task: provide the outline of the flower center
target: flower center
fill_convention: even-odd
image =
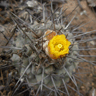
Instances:
[[[58,44],[58,46],[57,44],[58,48],[62,48],[62,44]]]
[[[62,49],[63,45],[61,44],[57,44],[55,47],[56,52],[57,51],[60,51]]]

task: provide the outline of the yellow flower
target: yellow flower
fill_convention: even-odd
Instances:
[[[57,35],[55,36],[49,41],[48,46],[49,56],[53,59],[57,59],[61,57],[63,57],[67,54],[69,53],[69,47],[71,43],[69,43],[71,42],[67,40],[64,34],[60,34],[62,35]]]

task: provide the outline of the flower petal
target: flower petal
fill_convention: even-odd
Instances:
[[[69,43],[71,42],[67,40],[65,35],[63,34],[59,35],[57,35],[52,38],[49,42],[48,44],[48,48],[49,54],[52,59],[57,59],[61,57],[63,57],[67,54],[69,53],[69,47],[71,43]],[[59,48],[58,46],[63,46]]]

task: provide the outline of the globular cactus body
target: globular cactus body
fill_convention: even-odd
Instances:
[[[63,78],[67,83],[69,79],[69,77],[66,72],[66,70],[67,70],[70,75],[70,77],[73,71],[74,70],[75,70],[78,65],[78,62],[76,61],[78,52],[76,51],[70,51],[72,50],[76,50],[80,49],[77,47],[79,47],[74,38],[73,39],[69,39],[73,37],[73,34],[68,31],[69,30],[65,31],[64,30],[65,29],[60,30],[59,34],[61,34],[63,33],[71,43],[71,46],[69,48],[70,52],[64,57],[59,60],[60,59],[55,60],[48,58],[47,54],[45,52],[41,53],[39,53],[41,56],[44,55],[40,61],[37,59],[39,59],[38,55],[34,49],[31,48],[33,47],[29,44],[31,43],[29,38],[33,39],[34,41],[35,40],[34,44],[37,49],[38,50],[42,50],[42,41],[38,43],[38,45],[36,44],[36,40],[39,40],[37,39],[33,36],[32,36],[32,32],[26,32],[26,33],[29,37],[28,39],[26,36],[22,36],[25,35],[20,32],[18,32],[18,33],[14,40],[13,41],[13,45],[16,45],[14,46],[20,48],[24,51],[21,52],[21,57],[20,55],[17,51],[18,55],[17,54],[13,54],[12,58],[11,59],[13,62],[14,66],[16,66],[16,67],[21,75],[22,75],[22,74],[30,62],[34,59],[35,59],[31,66],[27,70],[25,73],[30,84],[33,83],[31,84],[42,82],[43,79],[43,83],[47,86],[51,88],[55,87],[54,86],[52,82],[52,78],[51,77],[55,78],[54,79],[54,81],[57,87],[60,87],[61,83],[62,85],[62,80]],[[42,27],[42,34],[46,34],[45,33],[43,29],[44,28],[49,29],[51,26],[52,22],[50,20],[47,25],[47,22],[46,25],[43,23],[39,25],[38,29],[41,31],[40,27],[41,29]],[[37,25],[33,24],[32,27],[34,31],[35,29],[37,33],[36,34],[40,31],[36,30]],[[56,25],[55,24],[56,31],[60,29],[60,24]],[[42,63],[39,64],[38,61]],[[49,26],[49,22],[51,23]],[[42,37],[45,35],[40,36]],[[66,69],[65,71],[64,66]],[[19,63],[23,62],[22,63],[22,64]],[[60,60],[63,59],[65,60]],[[24,49],[25,47],[25,51]],[[43,78],[42,76],[43,74]],[[64,29],[64,26],[63,27]],[[44,42],[43,43],[44,45]],[[61,78],[62,76],[62,79]]]
[[[26,2],[30,5],[28,7],[32,6],[32,10],[38,18],[32,22],[32,19],[34,14],[32,15],[31,22],[30,24],[26,23],[23,19],[25,19],[24,17],[18,18],[18,16],[13,13],[11,13],[13,17],[15,17],[18,19],[13,19],[17,26],[16,34],[15,35],[13,39],[12,37],[11,47],[13,48],[12,51],[12,56],[11,58],[13,66],[15,66],[19,73],[20,77],[17,83],[23,78],[29,84],[27,85],[33,87],[34,91],[35,89],[38,95],[39,91],[45,91],[47,92],[49,90],[51,92],[59,94],[59,90],[62,94],[65,91],[61,91],[58,89],[62,87],[62,84],[67,92],[66,94],[69,96],[69,93],[66,87],[66,83],[71,79],[77,89],[77,93],[80,95],[76,81],[74,78],[73,74],[78,66],[80,60],[90,63],[89,61],[84,58],[81,58],[78,50],[82,50],[82,44],[80,45],[81,42],[87,42],[83,40],[83,39],[85,35],[93,32],[95,31],[91,31],[88,33],[83,33],[78,31],[78,26],[75,33],[75,29],[71,29],[70,26],[72,21],[75,17],[75,15],[72,19],[67,25],[62,23],[65,18],[62,17],[62,10],[54,12],[53,13],[52,1],[51,4],[51,8],[48,9],[44,4],[39,5],[39,9],[37,6],[37,1],[33,0],[34,1],[36,5],[30,4],[29,3],[32,1]],[[49,45],[51,39],[58,35],[59,36],[63,34],[66,38],[65,39],[66,42],[70,42],[69,46],[66,47],[70,48],[66,51],[70,50],[69,51],[69,52],[58,58],[51,58],[52,56],[50,54]],[[26,14],[28,15],[31,13],[30,12],[28,9]],[[54,36],[51,35],[52,31],[54,34]],[[77,40],[78,37],[80,37],[80,40]],[[62,46],[65,48],[64,46],[68,45],[65,43],[66,45]],[[36,9],[38,9],[37,12],[36,14]],[[50,39],[48,41],[48,38],[52,38]],[[38,19],[39,17],[40,14],[40,19]],[[47,35],[46,32],[49,32]],[[56,47],[59,50],[60,52],[59,48]],[[20,19],[21,21],[21,22],[19,21]],[[51,13],[50,11],[51,9]],[[46,15],[47,13],[47,17]],[[48,17],[49,15],[49,19]]]

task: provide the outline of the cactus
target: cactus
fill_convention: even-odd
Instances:
[[[17,68],[20,74],[21,75],[22,75],[24,71],[31,61],[31,63],[34,61],[34,64],[31,64],[30,67],[26,70],[25,74],[27,77],[29,83],[31,84],[36,83],[40,83],[43,79],[43,83],[47,86],[53,88],[54,86],[51,79],[54,78],[55,78],[54,81],[55,82],[57,87],[58,87],[62,84],[62,80],[60,80],[60,75],[62,78],[63,74],[65,76],[61,79],[65,79],[66,83],[67,82],[69,77],[68,76],[65,70],[65,68],[67,69],[69,74],[71,75],[73,70],[78,66],[78,62],[76,61],[78,52],[76,51],[71,51],[74,50],[79,50],[78,45],[75,41],[75,39],[73,39],[71,40],[70,38],[73,37],[73,34],[67,31],[64,32],[62,29],[59,34],[63,34],[61,33],[62,31],[64,35],[68,37],[67,38],[71,42],[72,46],[70,46],[69,50],[70,50],[69,54],[64,57],[63,58],[59,60],[60,59],[56,60],[53,60],[47,56],[45,52],[41,52],[43,51],[42,48],[42,41],[38,43],[39,38],[37,39],[36,38],[32,37],[32,32],[26,32],[26,34],[30,37],[28,38],[25,36],[23,37],[24,34],[23,34],[19,32],[18,32],[19,34],[15,37],[17,38],[13,40],[13,43],[14,47],[21,48],[22,51],[23,49],[23,51],[17,54],[16,50],[13,50],[13,54],[14,53],[11,59],[13,61],[13,65]],[[32,46],[30,45],[31,43],[29,38],[34,38],[33,40],[37,40],[38,41],[36,42],[33,43],[34,45]],[[44,27],[48,29],[50,28],[47,28],[47,22],[46,25],[41,25],[41,23],[39,28]],[[57,26],[56,29],[59,30],[58,27],[58,25],[55,26]],[[44,35],[44,31],[42,28],[42,32]],[[22,54],[20,57],[19,54]],[[38,31],[34,29],[34,30],[38,32]],[[36,26],[34,25],[33,25],[34,27]],[[37,43],[39,45],[35,44]],[[36,49],[33,48],[37,47],[36,48]],[[19,63],[23,62],[22,63],[22,64]],[[49,27],[51,27],[50,25]],[[43,78],[42,76],[43,74]]]
[[[78,95],[81,95],[81,93],[79,93],[78,86],[75,79],[73,74],[78,67],[78,65],[80,62],[80,60],[95,65],[95,64],[89,61],[82,57],[90,57],[89,55],[85,55],[85,54],[82,55],[81,56],[79,51],[86,50],[93,50],[96,48],[87,48],[83,49],[82,47],[82,43],[88,44],[87,43],[87,42],[95,40],[96,38],[86,39],[83,38],[89,34],[91,34],[96,31],[95,30],[88,32],[84,33],[79,31],[78,28],[78,27],[74,29],[70,28],[71,23],[74,19],[77,16],[74,16],[70,22],[67,25],[62,23],[66,19],[62,17],[62,12],[61,8],[60,10],[53,11],[52,2],[51,4],[51,8],[48,9],[44,4],[39,5],[39,7],[37,7],[37,2],[38,1],[32,0],[34,1],[36,5],[30,4],[29,5],[29,7],[32,7],[32,11],[36,11],[36,7],[37,8],[37,12],[34,14],[40,15],[40,19],[36,20],[33,20],[35,21],[28,24],[23,20],[26,19],[21,16],[24,19],[19,18],[16,14],[12,13],[11,14],[12,18],[16,25],[15,35],[12,39],[10,49],[11,47],[11,55],[12,65],[17,69],[20,76],[20,77],[17,82],[16,85],[23,79],[27,82],[28,86],[34,87],[33,88],[35,91],[36,89],[36,96],[40,91],[44,96],[44,92],[48,93],[46,94],[50,93],[49,95],[53,94],[53,96],[56,95],[56,96],[61,93],[66,94],[69,96],[70,93],[68,92],[66,83],[70,81],[68,80],[72,80],[72,81],[76,87]],[[51,30],[50,33],[46,35],[50,35],[51,35],[51,31],[53,32],[54,31],[58,35],[64,34],[67,40],[71,42],[70,46],[69,47],[69,53],[62,57],[61,58],[53,59],[48,55],[46,50],[44,49],[44,45],[46,42],[49,43],[50,39],[49,41],[43,38],[47,37],[46,36],[45,34],[47,30]],[[66,92],[65,92],[59,89],[63,86],[64,86]],[[26,14],[27,16],[31,13],[30,12],[28,9]],[[31,2],[27,2],[27,4],[30,3]],[[80,40],[76,39],[79,38],[80,38]],[[15,94],[15,93],[16,92],[12,93]],[[47,45],[48,48],[48,44]]]

